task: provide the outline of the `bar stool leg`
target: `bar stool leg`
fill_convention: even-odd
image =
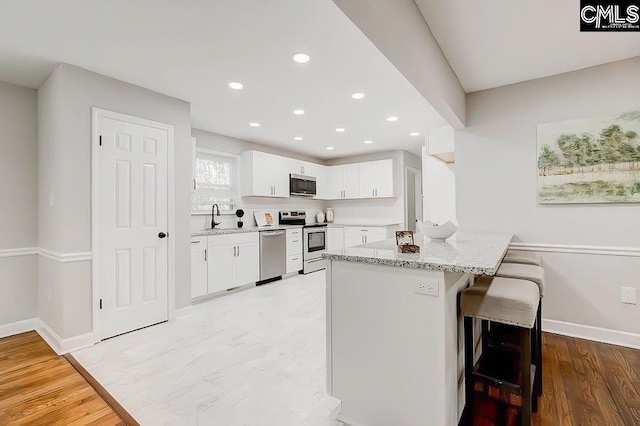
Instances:
[[[531,329],[522,329],[520,333],[521,335],[521,345],[522,349],[521,354],[521,373],[522,377],[521,382],[521,397],[522,401],[521,410],[521,426],[530,426],[531,424],[532,403],[531,380],[530,370],[531,368]]]
[[[474,345],[475,347],[473,328],[473,317],[464,317],[465,361],[465,395],[466,403],[465,408],[467,424],[473,424],[474,411],[473,402],[473,378],[472,376],[474,364]]]
[[[536,368],[537,390],[538,396],[542,395],[543,391],[542,384],[543,369],[542,364],[543,364],[542,353],[543,346],[542,325],[542,298],[540,301],[538,308],[536,324],[536,329],[537,335],[536,342],[537,340]]]

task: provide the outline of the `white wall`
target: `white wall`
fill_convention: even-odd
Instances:
[[[190,305],[190,166],[190,106],[186,102],[69,65],[61,63],[38,91],[39,135],[40,164],[39,171],[39,210],[40,247],[64,254],[91,252],[91,213],[90,209],[91,191],[91,108],[96,107],[172,125],[175,129],[175,205],[176,223],[174,236],[176,248],[175,270],[176,282],[176,308]],[[41,265],[41,274],[47,272],[50,277],[42,279],[39,287],[41,316],[63,339],[91,331],[91,270],[89,261],[64,263],[55,261]],[[50,303],[53,294],[61,294],[62,298],[55,304]],[[50,209],[50,196],[54,199],[54,208]]]
[[[637,225],[640,214],[640,206],[636,204],[582,205],[538,205],[536,194],[536,124],[609,114],[640,109],[638,98],[640,91],[640,57],[615,63],[471,94],[467,96],[468,128],[456,131],[456,181],[458,216],[462,229],[513,232],[518,242],[542,244],[547,276],[547,288],[544,304],[544,318],[640,334],[640,305],[624,305],[620,303],[620,286],[638,287],[640,276],[640,258],[615,256],[611,247],[640,247],[640,229]],[[579,254],[574,245],[594,246],[607,254]],[[566,254],[552,244],[565,246]],[[640,336],[634,336],[635,342],[640,346]],[[589,329],[572,327],[585,333]]]
[[[0,82],[0,325],[31,318],[37,317],[37,275],[38,259],[36,254],[25,256],[8,256],[16,249],[37,247],[38,243],[37,154],[37,107],[35,90],[12,85]]]
[[[466,120],[465,93],[456,75],[450,66],[416,4],[413,0],[367,0],[333,0],[340,8],[407,79],[453,128],[462,128]]]
[[[192,136],[196,138],[197,147],[200,147],[238,155],[245,151],[256,150],[286,157],[293,158],[322,165],[322,161],[312,157],[246,141],[197,129],[192,129]],[[314,222],[315,214],[326,207],[323,201],[298,198],[294,197],[273,199],[258,197],[242,197],[243,204],[241,207],[245,212],[244,222],[246,226],[255,226],[253,211],[269,211],[277,217],[277,213],[281,210],[303,210],[308,214],[307,222]],[[211,215],[191,215],[192,230],[198,230],[210,226]],[[215,218],[225,226],[235,226],[236,220],[235,215],[223,215]]]
[[[456,186],[454,169],[454,165],[448,165],[437,159],[425,154],[423,158],[424,166],[423,165],[424,216],[423,220],[429,220],[433,222],[444,222],[457,219],[456,208]]]

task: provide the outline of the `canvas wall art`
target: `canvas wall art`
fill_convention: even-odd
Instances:
[[[630,111],[615,115],[572,120],[538,125],[537,132],[538,200],[540,204],[593,203],[640,203],[640,111]]]

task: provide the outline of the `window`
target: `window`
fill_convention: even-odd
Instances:
[[[195,190],[192,194],[192,214],[211,214],[212,204],[218,204],[221,213],[233,213],[240,205],[239,176],[239,157],[235,155],[217,152],[197,147],[195,155]]]

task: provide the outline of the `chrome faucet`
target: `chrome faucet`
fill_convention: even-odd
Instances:
[[[215,221],[214,216],[215,218],[215,212],[217,209],[217,215],[220,216],[220,212],[219,207],[216,203],[212,207],[211,226],[212,229],[216,227],[218,225],[220,225],[220,223]]]

